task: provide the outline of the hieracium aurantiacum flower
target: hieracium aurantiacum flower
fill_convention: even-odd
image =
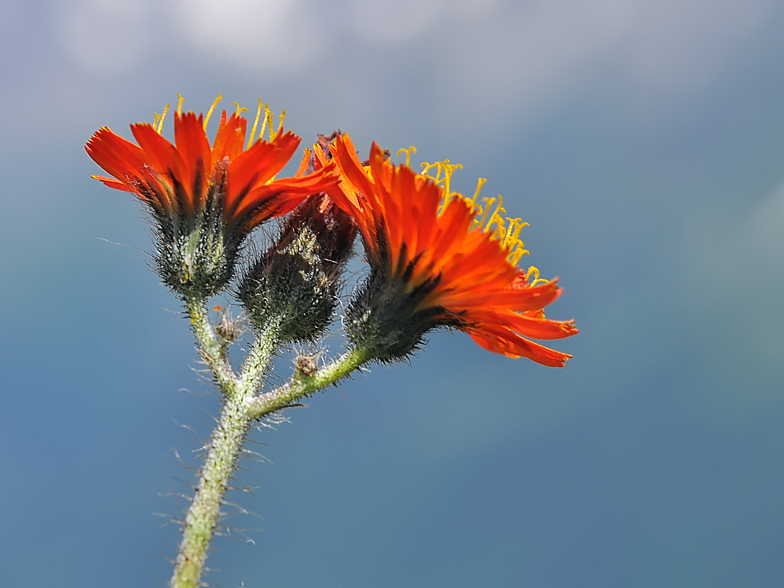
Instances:
[[[301,139],[290,132],[283,132],[282,122],[276,131],[272,126],[272,116],[267,107],[259,137],[254,140],[262,103],[250,134],[247,138],[247,121],[239,109],[229,117],[224,109],[212,147],[205,132],[213,108],[207,114],[181,113],[182,99],[174,115],[174,145],[161,135],[165,114],[155,124],[143,123],[131,125],[131,131],[138,145],[123,139],[107,128],[99,129],[87,143],[86,149],[91,158],[112,177],[95,177],[108,186],[135,194],[149,209],[155,222],[157,237],[156,268],[163,281],[174,291],[183,296],[194,295],[204,298],[223,290],[232,277],[239,248],[250,231],[268,219],[288,213],[310,195],[322,192],[337,181],[330,166],[308,174],[304,174],[308,161],[307,153],[294,177],[275,178],[297,150]],[[269,129],[269,140],[262,139],[265,124]]]
[[[578,333],[573,321],[553,321],[545,318],[543,309],[562,293],[555,280],[539,280],[537,270],[522,271],[515,262],[524,251],[517,237],[522,224],[515,218],[499,233],[477,219],[475,203],[448,191],[448,185],[439,185],[433,178],[413,172],[407,165],[391,165],[386,154],[374,143],[366,166],[360,163],[349,135],[341,135],[331,147],[331,156],[317,148],[318,158],[326,170],[331,160],[338,163],[341,182],[326,189],[337,204],[355,218],[363,238],[370,274],[350,304],[345,322],[351,345],[373,359],[388,361],[404,358],[420,345],[426,332],[437,327],[451,327],[466,332],[480,345],[492,351],[512,357],[526,357],[544,365],[561,367],[570,356],[534,342],[529,339],[559,339]]]

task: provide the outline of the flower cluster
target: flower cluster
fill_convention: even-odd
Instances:
[[[300,167],[292,177],[276,177],[296,152],[300,139],[292,133],[273,129],[269,110],[263,122],[269,123],[269,139],[246,137],[247,121],[239,111],[229,116],[223,111],[212,145],[206,134],[209,116],[178,112],[174,114],[174,144],[161,135],[162,125],[141,123],[130,126],[137,145],[102,127],[87,143],[87,154],[112,177],[96,177],[108,186],[132,193],[149,208],[156,231],[156,268],[164,283],[183,298],[207,299],[231,285],[238,261],[243,258],[245,268],[235,290],[252,324],[260,331],[275,326],[280,343],[315,340],[331,322],[338,304],[340,276],[352,249],[355,232],[360,232],[370,271],[346,307],[343,323],[351,347],[367,360],[393,361],[405,358],[421,345],[427,332],[440,326],[463,331],[484,348],[512,357],[526,357],[545,366],[562,366],[570,356],[531,341],[563,338],[578,333],[573,322],[545,319],[544,309],[562,293],[556,280],[547,281],[516,266],[523,244],[511,255],[508,241],[479,220],[475,203],[449,191],[448,185],[404,165],[391,165],[388,154],[373,143],[367,163],[361,162],[348,135],[336,135],[305,151]],[[275,217],[284,217],[276,242],[257,255],[241,245],[256,227]]]

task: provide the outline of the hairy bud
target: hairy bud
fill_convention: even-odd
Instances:
[[[326,195],[319,194],[311,197],[291,213],[281,231],[277,242],[259,259],[247,271],[238,288],[238,295],[253,326],[261,331],[276,324],[281,342],[302,342],[315,340],[331,322],[336,306],[341,270],[350,253],[356,232],[355,224],[348,215],[336,207]]]

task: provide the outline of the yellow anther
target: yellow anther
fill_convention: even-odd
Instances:
[[[239,117],[243,111],[247,111],[248,109],[244,107],[241,107],[238,102],[232,102],[235,106],[236,110],[236,115]]]
[[[178,93],[177,92],[178,102],[177,114],[180,115],[182,114],[182,105],[184,101],[184,97],[183,97]]]
[[[169,106],[168,103],[163,110],[163,114],[158,114],[157,112],[153,112],[152,115],[153,116],[152,127],[160,135],[163,128],[163,119],[166,118],[166,114],[169,110]]]
[[[534,281],[530,282],[529,286],[534,286],[540,283],[550,283],[550,281],[545,279],[540,278],[540,273],[538,269],[534,266],[530,266],[527,271],[526,276],[526,280],[530,281],[531,276],[535,276]]]
[[[265,129],[268,129],[269,142],[275,141],[276,136],[283,130],[283,121],[285,117],[286,111],[285,109],[281,112],[278,130],[276,131],[273,124],[274,114],[270,109],[268,104],[263,105],[264,118],[263,118],[258,140],[264,140],[264,133]],[[272,176],[267,182],[268,184],[275,180],[276,176]],[[261,110],[262,104],[261,99],[259,102],[259,107]],[[254,123],[254,130],[256,127],[256,123]],[[257,114],[257,121],[259,117],[259,114]]]
[[[246,149],[248,149],[252,145],[255,134],[257,128],[261,113],[263,104],[261,98],[258,99],[259,103],[255,119],[253,124],[248,142]]]
[[[487,212],[495,201],[495,198],[483,198],[482,200],[488,201],[485,209],[485,213],[482,219],[484,233],[491,232],[491,239],[496,239],[503,241],[506,231],[504,224],[504,215],[507,213],[503,206],[504,200],[500,193],[498,196],[498,204],[485,225],[485,219],[487,216]],[[494,224],[497,228],[491,231]]]
[[[273,119],[274,119],[274,115],[267,104],[265,104],[264,112],[265,116],[265,120],[262,126],[262,135],[265,127],[269,130],[268,131],[269,141],[272,142],[275,138],[277,134],[274,128]]]
[[[213,103],[205,117],[205,119],[203,125],[205,132],[211,116],[215,108],[219,102],[222,98],[223,97],[219,94]]]
[[[405,165],[410,168],[410,159],[411,155],[416,153],[416,146],[411,146],[408,148],[402,148],[398,150],[397,154],[398,158],[404,151],[406,154],[406,161]]]
[[[529,223],[523,221],[519,218],[514,219],[508,218],[508,221],[510,225],[503,242],[502,247],[505,249],[511,250],[518,242],[521,246],[523,242],[519,240],[519,235],[523,227],[529,226]]]
[[[160,135],[162,130],[163,130],[163,121],[166,120],[166,113],[169,112],[169,106],[171,106],[171,104],[167,104],[165,109],[164,107],[163,112],[163,114],[162,114],[160,119],[158,119],[158,127],[154,130],[158,131],[159,136]]]
[[[515,248],[516,249],[511,250],[507,256],[507,260],[511,265],[516,266],[519,262],[523,255],[528,255],[529,251],[525,250],[522,246],[522,242]]]
[[[458,194],[452,192],[450,188],[450,182],[453,172],[458,169],[462,169],[462,164],[452,164],[449,159],[442,161],[438,161],[433,163],[423,162],[421,165],[423,169],[420,175],[432,178],[436,184],[444,188],[443,197],[438,209],[438,214],[442,213],[452,196]],[[435,178],[429,173],[432,168],[438,169]],[[408,150],[402,149],[398,152],[398,156],[404,150],[407,154],[407,162],[408,160]]]
[[[438,215],[442,214],[452,199],[458,198],[471,208],[474,215],[471,230],[480,230],[488,234],[490,239],[498,242],[502,250],[506,252],[506,259],[512,265],[517,265],[522,256],[529,254],[520,238],[520,233],[528,224],[521,219],[507,217],[501,194],[496,198],[480,198],[484,205],[478,203],[482,188],[487,181],[487,178],[478,178],[476,190],[470,199],[451,189],[451,178],[455,171],[464,167],[459,164],[452,164],[449,159],[432,163],[422,162],[420,175],[433,179],[435,184],[443,188],[443,196],[437,211]],[[406,165],[410,167],[410,156],[416,153],[416,148],[412,147],[399,149],[397,155],[406,154]],[[539,279],[537,273],[536,280],[540,283],[545,281]],[[365,172],[370,173],[368,168]],[[436,173],[432,174],[434,168]]]
[[[435,180],[435,184],[440,184],[440,176],[442,168],[441,167],[441,162],[438,162],[431,164],[427,162],[423,162],[420,166],[424,169],[422,170],[421,175],[430,177]],[[437,173],[435,177],[429,174],[429,171],[433,168],[437,168]]]
[[[450,164],[449,160],[445,160],[442,164],[444,172],[444,199],[442,204],[442,208],[446,207],[446,203],[450,200],[452,194],[450,186],[451,177],[455,170],[462,169],[463,166],[460,164]]]
[[[270,119],[270,113],[271,115],[268,105],[269,104],[265,104],[263,108],[264,116],[259,136],[259,139],[263,140],[263,135],[268,123]],[[261,100],[260,103],[261,105]]]
[[[495,203],[496,199],[494,198],[484,198],[482,199],[485,203],[485,206],[483,210],[481,219],[479,219],[475,226],[478,227],[482,227],[484,224],[489,210],[491,206]]]
[[[444,182],[444,186],[447,194],[451,194],[450,184],[452,175],[457,169],[461,169],[463,168],[462,164],[450,164],[449,160],[445,160],[442,165],[443,165],[445,175]]]
[[[487,182],[487,178],[478,178],[477,185],[474,195],[470,202],[473,206],[481,211],[481,207],[476,202],[482,187]]]

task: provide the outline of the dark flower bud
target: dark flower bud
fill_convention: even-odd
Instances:
[[[336,307],[341,270],[350,253],[356,232],[356,224],[324,194],[312,196],[290,214],[282,228],[276,243],[247,271],[238,288],[238,297],[244,305],[250,322],[259,330],[276,329],[280,342],[302,342],[315,340],[331,322]]]

